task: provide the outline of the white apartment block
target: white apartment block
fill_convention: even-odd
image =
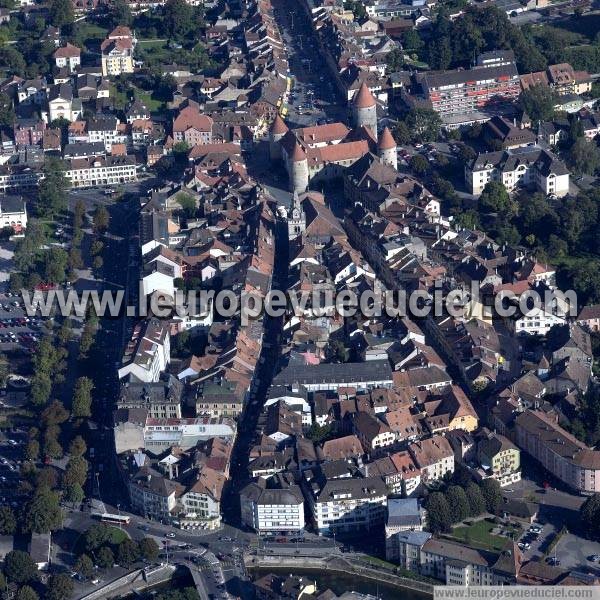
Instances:
[[[165,371],[170,361],[170,335],[168,325],[155,318],[151,318],[135,327],[131,338],[125,350],[122,361],[122,366],[118,369],[119,380],[131,374],[135,376],[139,381],[148,382],[159,382],[161,372]]]
[[[242,522],[260,534],[278,533],[285,534],[296,533],[304,529],[305,520],[303,495],[297,486],[292,486],[288,488],[266,489],[255,483],[250,483],[240,492],[241,514]]]
[[[332,479],[326,482],[323,487],[310,490],[308,496],[309,504],[315,527],[320,535],[361,530],[368,531],[375,527],[380,527],[384,520],[386,512],[388,490],[381,478],[377,477]]]
[[[535,146],[529,146],[514,149],[480,154],[473,162],[465,167],[465,181],[471,194],[480,195],[489,181],[500,181],[510,193],[520,187],[533,187],[548,195],[563,196],[567,194],[569,190],[570,175],[565,164],[549,151]]]
[[[81,158],[71,160],[65,175],[70,181],[72,187],[77,188],[93,187],[107,185],[117,185],[137,180],[137,167],[134,156],[109,156],[107,157]]]

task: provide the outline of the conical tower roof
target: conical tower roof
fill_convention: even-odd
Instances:
[[[297,141],[295,147],[294,145],[294,149],[292,152],[292,162],[299,162],[303,160],[306,160],[306,151],[305,153],[301,146]]]
[[[289,129],[279,114],[278,112],[271,126],[271,132],[275,134],[283,134],[287,133]]]
[[[298,162],[303,161],[307,159],[306,155],[304,151],[298,142],[296,142],[292,153],[291,160],[294,162]]]
[[[391,149],[396,148],[397,144],[393,137],[391,132],[387,126],[383,130],[381,137],[379,141],[379,148],[382,150],[387,150]]]
[[[367,85],[363,82],[356,95],[354,99],[354,105],[358,108],[367,108],[375,106],[376,102],[372,94]]]

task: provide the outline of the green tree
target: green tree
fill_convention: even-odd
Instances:
[[[57,484],[57,477],[55,469],[51,467],[47,467],[37,471],[35,478],[36,486],[38,488],[43,487],[51,489],[55,488]]]
[[[416,154],[411,157],[409,162],[409,166],[414,173],[419,176],[425,175],[429,170],[429,164],[426,158],[419,154]]]
[[[49,17],[50,23],[56,27],[61,27],[72,24],[74,21],[73,4],[68,0],[51,0],[49,7]]]
[[[446,532],[450,530],[452,522],[450,508],[445,496],[440,492],[433,492],[426,498],[426,503],[428,526],[429,530],[434,533]]]
[[[73,416],[78,418],[89,417],[91,416],[91,410],[92,398],[91,393],[94,387],[91,379],[87,377],[79,377],[76,382],[74,388],[72,408]]]
[[[436,112],[430,109],[417,108],[409,111],[405,118],[406,125],[413,134],[413,140],[419,142],[431,142],[436,141],[440,134],[442,123],[440,115]]]
[[[85,499],[85,494],[82,486],[77,483],[75,483],[66,487],[65,492],[65,497],[66,501],[75,504],[79,504]]]
[[[73,456],[68,462],[63,477],[63,486],[67,487],[71,485],[76,484],[83,486],[87,478],[88,466],[87,460],[81,456]]]
[[[102,268],[103,266],[103,258],[100,256],[96,256],[93,260],[93,266],[95,270],[98,270]]]
[[[543,85],[535,85],[525,90],[521,93],[520,100],[521,106],[529,115],[533,122],[551,120],[554,115],[554,108],[557,102],[557,97],[555,93],[550,87]]]
[[[69,187],[69,182],[64,174],[66,166],[64,162],[54,157],[46,157],[43,169],[44,177],[39,186],[38,193],[38,210],[43,217],[51,218],[59,212],[64,211],[67,207],[67,191]],[[70,6],[70,0],[54,0],[67,2]]]
[[[486,511],[486,504],[480,488],[475,482],[472,482],[467,485],[466,490],[466,495],[469,503],[470,511],[471,516],[478,516]]]
[[[43,451],[44,455],[56,459],[61,458],[63,454],[63,450],[61,445],[56,437],[50,436],[46,434],[44,438]]]
[[[8,506],[0,506],[0,535],[12,535],[15,533],[17,524],[15,516],[13,510]]]
[[[4,354],[0,353],[0,387],[5,387],[10,373],[10,368],[8,360]]]
[[[38,600],[39,596],[32,587],[26,585],[21,587],[18,591],[16,596],[16,600]]]
[[[502,183],[497,181],[489,181],[485,186],[479,199],[479,208],[484,212],[491,212],[504,214],[510,211],[511,204],[510,197],[506,189]]]
[[[118,545],[117,552],[117,562],[122,566],[127,567],[139,560],[140,556],[140,550],[137,544],[132,540],[127,538]]]
[[[425,45],[417,30],[412,29],[404,32],[401,36],[402,46],[405,51],[409,52],[420,53],[423,49]]]
[[[38,440],[34,439],[33,440],[29,440],[26,446],[25,455],[27,460],[33,461],[37,461],[39,459],[40,447]]]
[[[600,168],[600,150],[595,142],[586,140],[584,137],[578,137],[569,150],[569,160],[575,171],[581,174],[585,174],[593,176]]]
[[[69,412],[65,408],[61,401],[55,400],[41,413],[41,421],[44,426],[60,425],[68,420],[69,416]]]
[[[404,121],[399,121],[395,127],[394,126],[393,135],[394,139],[396,140],[398,145],[408,145],[411,141],[411,134],[409,129],[407,125]]]
[[[6,554],[4,561],[4,571],[6,576],[9,581],[19,584],[24,584],[36,578],[37,574],[37,566],[31,557],[25,552],[18,550],[14,550]]]
[[[155,562],[158,558],[160,549],[157,543],[154,538],[146,537],[139,542],[139,549],[142,557],[147,560],[151,562]]]
[[[111,27],[115,27],[119,25],[129,26],[132,24],[133,18],[129,5],[125,0],[113,0],[110,5],[109,10],[109,20]]]
[[[65,574],[61,573],[52,575],[49,579],[46,591],[46,600],[67,600],[72,596],[74,589],[74,584],[70,577]]]
[[[165,35],[174,40],[183,41],[187,37],[191,35],[201,23],[200,11],[197,11],[183,0],[168,0],[163,9],[163,17],[161,25]]]
[[[33,497],[25,507],[23,517],[23,526],[26,532],[45,533],[61,528],[62,522],[62,512],[59,505],[58,494],[47,488],[42,487],[36,490]]]
[[[388,73],[393,73],[400,70],[404,62],[404,54],[399,48],[395,48],[386,54],[386,59],[387,69]]]
[[[84,533],[84,545],[87,552],[94,552],[94,551],[110,541],[110,530],[105,524],[94,524]]]
[[[105,206],[100,205],[96,210],[94,214],[93,221],[93,227],[94,231],[98,234],[102,234],[108,229],[110,221],[110,215],[108,211]]]
[[[579,520],[587,536],[592,539],[597,539],[600,535],[600,494],[595,494],[592,496],[588,497],[581,507],[579,512],[580,518]]]
[[[69,455],[74,456],[80,457],[86,454],[87,446],[82,436],[78,435],[71,441],[69,448]]]
[[[480,488],[485,502],[487,511],[493,514],[497,512],[502,502],[502,493],[500,485],[497,480],[490,478],[482,481]]]
[[[191,196],[184,192],[182,192],[176,195],[176,201],[187,218],[193,217],[196,211],[196,200]]]
[[[0,49],[0,66],[7,70],[9,74],[20,76],[24,76],[26,69],[26,63],[22,54],[14,47],[10,45],[3,45]]]
[[[100,568],[105,569],[112,568],[114,564],[114,556],[112,551],[110,547],[106,546],[102,546],[98,551],[96,557],[97,563]]]
[[[54,284],[64,282],[66,279],[66,274],[69,261],[69,255],[63,248],[51,247],[44,255],[43,277],[45,282]]]
[[[0,93],[0,126],[5,127],[11,127],[14,123],[15,118],[15,114],[12,100],[8,95],[4,93]]]
[[[87,554],[83,554],[79,556],[74,565],[74,569],[80,576],[84,578],[88,578],[92,576],[94,572],[94,564],[91,558]]]
[[[451,520],[454,523],[460,522],[469,517],[470,513],[470,507],[468,499],[464,489],[458,485],[454,485],[449,487],[446,493],[446,499],[449,507]]]

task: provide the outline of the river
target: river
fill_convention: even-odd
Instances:
[[[288,568],[281,569],[273,568],[266,569],[253,569],[252,574],[258,577],[271,573],[286,575],[291,573],[298,576],[303,576],[316,581],[318,594],[330,589],[338,595],[348,591],[352,591],[370,594],[384,600],[431,600],[431,596],[407,589],[400,589],[385,583],[349,575],[342,575],[338,573],[325,571],[318,569],[300,569],[292,571]]]

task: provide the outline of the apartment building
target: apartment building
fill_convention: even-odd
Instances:
[[[497,480],[503,487],[514,483],[521,480],[520,459],[520,450],[509,440],[505,436],[485,430],[484,434],[477,444],[477,459],[486,477],[491,477]]]
[[[430,438],[421,440],[413,443],[409,445],[408,449],[414,460],[416,465],[421,471],[423,481],[435,481],[442,478],[447,473],[453,474],[455,465],[454,454],[451,446],[447,439],[441,435],[435,435]]]
[[[299,487],[295,485],[281,488],[267,489],[257,483],[249,483],[240,493],[241,517],[243,523],[261,535],[266,534],[276,534],[289,535],[296,534],[304,529],[305,520],[303,495]]]
[[[0,227],[11,228],[17,234],[22,233],[27,226],[27,212],[24,197],[16,195],[0,196]]]
[[[149,418],[181,418],[181,403],[183,392],[183,384],[175,376],[168,375],[157,382],[142,382],[123,380],[117,404],[117,409],[145,409]]]
[[[392,372],[388,360],[374,360],[363,363],[350,363],[307,365],[290,365],[283,369],[274,379],[273,384],[279,386],[289,386],[293,389],[303,386],[309,392],[329,390],[335,391],[340,387],[354,387],[358,390],[364,390],[379,387],[392,387],[393,383]]]
[[[234,439],[236,431],[236,425],[231,419],[223,418],[198,417],[196,418],[166,419],[147,419],[144,428],[144,448],[155,454],[159,453],[173,446],[178,446],[184,449],[192,448],[199,442],[215,437]]]
[[[386,560],[394,562],[398,562],[400,557],[400,545],[399,540],[404,538],[398,534],[410,531],[413,532],[422,532],[425,523],[426,511],[421,506],[419,499],[401,498],[388,499],[387,519],[385,526],[386,552]],[[427,539],[432,534],[426,533]]]
[[[102,76],[117,76],[121,74],[134,72],[133,52],[135,44],[135,40],[129,27],[119,26],[108,35],[101,45],[101,54]]]
[[[546,469],[556,477],[578,492],[586,494],[600,493],[600,452],[588,447],[558,425],[558,416],[554,414],[547,414],[537,410],[527,409],[515,419],[516,444],[534,458]]]
[[[77,188],[93,187],[107,185],[117,185],[137,180],[137,164],[134,156],[127,155],[123,156],[116,156],[81,158],[70,160],[65,175],[70,181],[72,187]]]
[[[352,478],[332,479],[321,482],[313,481],[309,483],[308,502],[315,527],[320,535],[329,535],[334,533],[355,532],[360,530],[369,531],[382,525],[385,517],[388,491],[381,477],[366,477],[364,478]]]
[[[184,489],[179,483],[166,478],[160,473],[149,467],[142,467],[129,481],[128,489],[131,502],[132,510],[142,515],[146,518],[169,521],[177,505],[177,500]]]
[[[81,49],[69,43],[68,43],[63,47],[59,48],[54,52],[53,57],[57,68],[68,68],[70,71],[74,71],[81,63]]]
[[[382,449],[391,447],[395,443],[396,437],[394,433],[388,425],[373,415],[365,412],[358,412],[353,422],[353,427],[354,431],[361,442],[365,453],[376,453]]]
[[[158,382],[162,373],[170,362],[170,335],[168,325],[153,317],[136,325],[123,355],[122,364],[118,371],[120,380],[131,374],[142,382]]]
[[[510,102],[518,98],[521,88],[519,75],[511,52],[498,52],[488,53],[479,57],[477,66],[469,69],[462,69],[416,74],[415,80],[421,90],[426,103],[434,110],[443,116],[456,115],[466,115],[482,109],[490,105],[505,102]]]
[[[536,146],[530,146],[514,149],[480,154],[470,163],[465,166],[465,181],[471,194],[480,195],[489,181],[500,181],[510,193],[519,187],[532,187],[546,194],[561,197],[568,193],[570,177],[566,165],[551,152]]]
[[[110,154],[113,144],[127,144],[128,138],[119,127],[119,123],[116,117],[111,116],[91,119],[87,121],[86,127],[87,135],[89,143],[101,142],[104,146],[105,151]]]
[[[222,473],[203,464],[197,475],[196,481],[187,488],[180,498],[179,503],[182,510],[179,516],[180,523],[183,528],[206,523],[212,529],[220,526],[221,520],[220,502],[224,486],[227,480],[226,476]]]

